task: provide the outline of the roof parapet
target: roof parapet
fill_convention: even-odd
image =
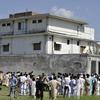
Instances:
[[[37,13],[30,11],[28,11],[26,12],[17,13],[13,14],[9,14],[9,18],[17,18],[21,17],[28,16],[36,15]]]
[[[7,20],[11,19],[10,20],[14,18],[14,19],[19,18],[34,17],[32,16],[36,17],[38,16],[42,17],[46,17],[53,18],[65,21],[70,21],[68,22],[76,23],[82,25],[88,25],[88,23],[84,21],[76,19],[70,18],[66,18],[59,16],[53,15],[49,13],[45,13],[43,14],[35,12],[30,11],[26,11],[26,12],[15,13],[13,14],[9,14],[9,18],[3,19],[0,19],[0,21],[3,20],[2,21]]]

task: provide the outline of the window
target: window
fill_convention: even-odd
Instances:
[[[91,73],[95,74],[96,72],[96,61],[92,60],[91,63]]]
[[[77,26],[77,32],[80,32],[78,31],[84,32],[84,25],[81,24]]]
[[[77,26],[77,32],[81,31],[80,30],[80,26]]]
[[[100,74],[100,62],[98,62],[98,74]]]
[[[33,43],[33,50],[41,50],[41,42],[39,43]]]
[[[10,26],[10,23],[7,23],[7,26]]]
[[[70,44],[70,40],[67,40],[67,44],[69,45]]]
[[[36,20],[33,20],[32,23],[36,23]]]
[[[55,41],[54,46],[54,50],[58,50],[58,52],[61,48],[61,44],[57,44]]]
[[[77,41],[77,46],[79,46],[80,45],[80,41]]]
[[[19,22],[18,25],[18,30],[21,30],[21,22]]]
[[[5,25],[7,24],[2,24],[3,27],[7,26]]]
[[[3,27],[12,25],[9,23],[3,23],[2,25]]]
[[[25,29],[25,22],[18,22],[18,30],[20,30],[24,31]]]
[[[3,45],[3,52],[9,52],[9,44],[5,45]]]
[[[42,23],[42,22],[41,18],[39,21],[38,19],[38,23]]]
[[[84,53],[85,48],[87,47],[85,46],[80,46],[80,53]]]

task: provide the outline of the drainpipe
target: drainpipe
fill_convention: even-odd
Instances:
[[[9,45],[11,49],[10,55],[11,54],[12,56],[13,52],[13,49],[12,51],[13,47],[13,35],[11,38],[11,44]]]
[[[12,36],[14,33],[14,25],[15,21],[13,19],[12,24]]]
[[[0,36],[0,56],[1,54],[1,46],[2,48],[1,42],[2,38]]]
[[[25,19],[25,31],[27,34],[27,23],[28,19]]]
[[[73,52],[73,37],[71,40],[71,55]]]
[[[54,36],[52,34],[52,54],[54,54]]]
[[[89,74],[91,74],[91,57],[87,57],[87,65],[86,72]]]
[[[14,29],[14,25],[15,21],[13,19],[12,26],[12,34],[10,47],[11,51],[10,53],[12,56],[13,53],[13,49],[12,51],[13,47],[13,41]]]

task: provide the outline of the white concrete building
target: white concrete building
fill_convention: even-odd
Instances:
[[[29,54],[37,53],[50,54],[68,54],[79,53],[77,54],[84,53],[89,53],[93,54],[96,53],[96,44],[94,40],[94,29],[92,28],[87,27],[87,23],[82,21],[71,19],[64,18],[47,14],[38,14],[30,12],[26,12],[22,13],[18,13],[11,15],[10,13],[9,18],[5,19],[0,19],[0,55],[10,55]]]
[[[94,41],[94,29],[89,27],[87,23],[83,21],[71,19],[69,18],[63,18],[58,16],[47,14],[40,14],[29,12],[25,12],[21,13],[10,14],[9,17],[9,18],[4,19],[0,19],[0,54],[1,56],[10,55],[24,55],[41,54],[85,54],[83,53],[88,54],[96,55],[98,50],[97,49],[97,43],[98,42]],[[100,58],[97,58],[95,56],[95,60],[98,59],[99,62],[100,60]],[[90,67],[89,67],[88,72],[91,73],[91,71]],[[90,65],[91,62],[89,62],[89,66]],[[100,68],[100,63],[99,66]],[[90,57],[89,60],[90,61]]]

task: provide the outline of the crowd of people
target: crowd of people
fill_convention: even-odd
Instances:
[[[37,99],[35,100],[43,100],[44,92],[44,91],[48,91],[49,95],[49,98],[52,100],[56,100],[57,96],[59,95],[63,96],[63,98],[74,96],[80,98],[80,96],[87,95],[87,96],[94,95],[100,95],[100,76],[96,74],[90,74],[92,75],[87,74],[83,74],[83,73],[75,75],[70,73],[69,74],[65,73],[56,73],[58,74],[53,73],[46,75],[43,72],[41,75],[35,76],[33,72],[28,73],[16,72],[8,72],[4,74],[1,70],[0,75],[0,84],[3,85],[7,85],[5,86],[9,87],[9,92],[8,96],[11,96],[12,93],[15,97],[16,91],[16,87],[19,91],[19,95],[27,95],[34,96],[32,97]]]

